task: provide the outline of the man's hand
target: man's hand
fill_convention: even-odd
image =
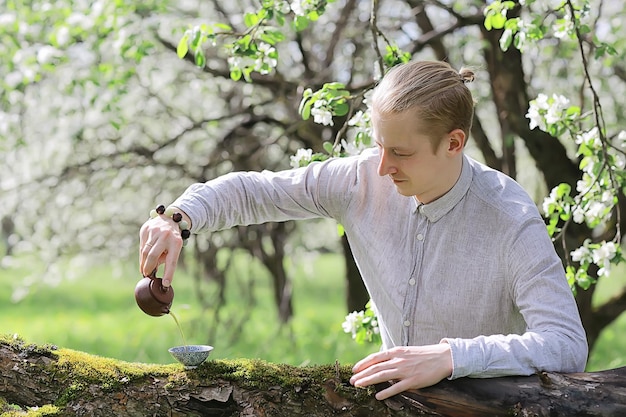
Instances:
[[[350,379],[351,384],[358,387],[364,387],[378,383],[391,381],[396,382],[388,388],[376,394],[377,400],[383,400],[406,390],[422,388],[433,385],[452,374],[453,366],[450,346],[446,343],[441,343],[436,345],[395,347],[386,351],[378,352],[370,355],[358,362],[353,368],[354,375]]]
[[[158,268],[161,264],[165,264],[162,284],[166,287],[170,286],[182,247],[183,241],[178,224],[171,218],[164,215],[158,215],[157,217],[150,219],[143,224],[140,230],[140,234],[139,263],[140,271],[144,277],[152,275]],[[191,227],[191,222],[188,216],[182,210],[176,209],[182,214],[183,218]]]

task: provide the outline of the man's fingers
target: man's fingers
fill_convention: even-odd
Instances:
[[[147,222],[140,228],[139,237],[139,265],[140,273],[145,276],[144,270],[144,266],[147,254],[144,251],[145,244],[148,240]]]
[[[384,361],[372,365],[357,373],[350,378],[350,382],[355,386],[364,387],[378,383],[396,379],[401,377],[399,370],[395,361]]]
[[[164,254],[162,262],[166,265],[163,271],[163,286],[168,287],[170,286],[174,277],[174,272],[176,269],[176,265],[178,265],[178,259],[181,251],[183,247],[183,243],[182,239],[178,239],[174,240],[170,240],[170,247]]]
[[[141,252],[143,262],[142,265],[141,272],[143,276],[150,276],[151,273],[159,267],[158,258],[158,247],[145,244],[142,249]]]
[[[362,371],[368,368],[377,363],[378,363],[391,359],[387,350],[382,352],[377,352],[369,355],[355,364],[352,369],[352,373],[357,373]]]
[[[181,244],[178,250],[168,251],[165,256],[164,263],[165,264],[163,277],[162,284],[165,287],[169,287],[173,279],[174,272],[176,268],[180,252],[180,248],[182,248]]]
[[[391,386],[375,394],[376,400],[383,400],[391,397],[407,390],[411,388],[410,383],[406,382],[409,380],[403,380],[396,383],[391,383]]]

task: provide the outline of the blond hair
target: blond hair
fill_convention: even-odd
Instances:
[[[457,72],[448,63],[439,61],[413,61],[392,68],[384,77],[373,93],[371,101],[373,111],[381,116],[398,114],[410,110],[416,110],[416,115],[425,125],[432,134],[433,147],[437,147],[442,136],[455,129],[461,129],[469,137],[474,111],[474,101],[471,93],[465,84],[474,80],[474,71],[464,68]]]

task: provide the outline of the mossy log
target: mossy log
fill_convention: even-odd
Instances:
[[[374,398],[375,389],[383,389],[383,385],[370,389],[356,389],[349,384],[350,368],[340,365],[296,367],[253,360],[210,360],[194,370],[185,370],[180,364],[158,365],[129,363],[66,349],[28,344],[4,335],[0,340],[0,413],[1,417],[46,415],[67,416],[301,416],[464,416],[626,416],[626,368],[592,373],[566,374],[542,373],[534,376],[444,381],[430,388],[406,392],[382,403]]]

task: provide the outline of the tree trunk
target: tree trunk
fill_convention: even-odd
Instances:
[[[226,361],[222,360],[208,361],[194,370],[185,370],[180,365],[153,365],[128,363],[55,347],[28,345],[21,341],[5,337],[0,339],[0,411],[41,407],[52,415],[65,416],[286,416],[414,416],[418,415],[445,416],[621,416],[626,415],[626,368],[593,373],[567,374],[542,373],[534,376],[444,381],[430,388],[409,391],[382,402],[374,398],[374,389],[356,389],[347,382],[351,370],[345,366],[296,367],[249,360]],[[375,389],[386,387],[382,384]]]
[[[346,235],[344,234],[341,238],[341,243],[343,248],[343,252],[346,270],[346,281],[347,285],[346,290],[346,300],[348,312],[359,311],[364,310],[366,305],[370,298],[369,294],[363,282],[355,261]]]

